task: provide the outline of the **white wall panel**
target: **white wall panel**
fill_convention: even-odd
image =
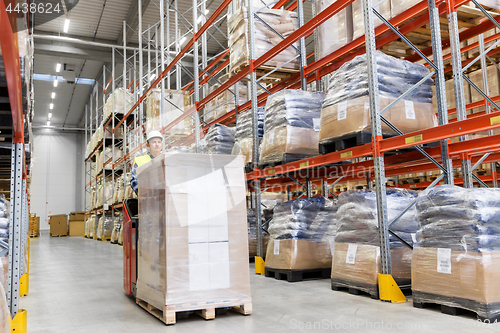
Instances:
[[[35,132],[33,139],[34,147],[32,163],[31,204],[30,211],[40,216],[40,229],[49,229],[48,220],[48,215],[61,214],[69,214],[70,212],[83,210],[82,194],[83,190],[82,169],[82,135],[74,133],[54,132],[44,130]]]

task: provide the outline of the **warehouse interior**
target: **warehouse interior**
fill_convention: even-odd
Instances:
[[[218,331],[341,331],[469,332],[496,328],[500,315],[500,198],[499,181],[500,143],[500,1],[496,0],[76,0],[1,0],[0,5],[0,255],[0,332],[103,332]]]

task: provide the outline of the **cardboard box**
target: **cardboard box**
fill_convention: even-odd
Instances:
[[[84,221],[85,219],[85,212],[71,212],[69,216],[69,221]]]
[[[441,262],[448,261],[450,269],[446,271],[445,266],[439,267],[440,272],[438,272],[438,248],[424,248],[414,247],[412,266],[412,290],[453,298],[458,298],[465,299],[487,304],[500,302],[500,285],[498,281],[500,278],[500,251],[486,251],[482,253],[471,251],[455,251],[447,249],[443,249],[445,259],[441,259]]]
[[[351,281],[359,282],[372,285],[378,285],[378,274],[381,268],[380,257],[380,247],[371,245],[343,243],[336,243],[333,255],[332,270],[331,276]],[[411,278],[411,270],[412,250],[406,247],[391,248],[392,275],[397,283],[409,282]],[[351,255],[348,259],[348,250]]]
[[[137,297],[157,308],[166,311],[194,310],[209,307],[229,307],[251,302],[248,259],[248,237],[245,195],[244,156],[179,153],[165,153],[137,169],[139,188],[139,214],[142,220],[139,225]]]
[[[319,242],[307,240],[287,239],[282,240],[270,240],[268,244],[266,255],[265,267],[277,269],[285,269],[300,270],[324,268],[330,268],[332,264],[332,256],[329,242]]]
[[[85,223],[82,219],[82,221],[71,221],[70,219],[69,224],[69,236],[84,236],[85,230]]]
[[[61,215],[52,215],[49,217],[50,233],[51,236],[60,236],[67,235],[68,233],[68,215],[64,214],[59,214]]]

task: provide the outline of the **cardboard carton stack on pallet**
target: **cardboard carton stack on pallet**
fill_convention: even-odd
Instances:
[[[85,217],[84,212],[71,212],[69,216],[69,236],[84,236],[85,230],[84,232],[85,226]]]
[[[39,229],[40,221],[40,217],[36,216],[36,214],[32,213],[31,212],[29,219],[29,237],[38,237],[39,235]]]
[[[67,236],[68,234],[68,215],[64,214],[60,214],[56,215],[49,215],[50,235],[53,236]]]

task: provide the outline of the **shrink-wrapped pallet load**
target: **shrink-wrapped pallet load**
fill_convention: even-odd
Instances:
[[[209,122],[219,118],[225,114],[234,110],[236,106],[236,104],[240,105],[244,103],[248,100],[247,94],[248,90],[246,81],[241,81],[236,84],[232,86],[218,95],[208,103],[205,109],[205,114],[204,121]],[[218,80],[218,82],[213,85],[209,88],[209,93],[213,92],[216,89],[229,80],[230,77],[229,74],[223,74]],[[238,96],[239,98],[237,103],[235,103],[236,99],[236,88],[238,88]]]
[[[253,160],[253,114],[252,110],[248,110],[239,114],[236,124],[235,143],[232,154],[240,154],[245,156],[245,164],[251,163]],[[260,140],[262,139],[264,131],[264,107],[259,107],[257,113],[258,111],[258,144],[260,144]]]
[[[331,274],[332,289],[344,287],[357,289],[371,294],[373,298],[378,298],[378,273],[381,273],[380,250],[380,239],[377,216],[376,193],[371,190],[350,190],[340,194],[338,202],[339,207],[337,213],[337,229]],[[396,237],[389,235],[392,269],[392,275],[398,284],[406,284],[410,282],[411,276],[411,266],[412,250],[403,245]],[[387,194],[387,207],[388,221],[392,221],[396,216],[416,198],[416,192],[399,189],[388,189]],[[417,226],[414,206],[389,228],[409,244],[413,244]]]
[[[242,156],[235,156],[183,153],[167,153],[159,156],[151,162],[141,166],[137,170],[139,187],[139,217],[138,270],[137,295],[138,299],[163,312],[163,320],[169,323],[175,322],[175,312],[244,305],[248,309],[251,302],[249,277],[247,227],[245,201],[246,189]]]
[[[116,88],[112,93],[107,99],[104,106],[104,119],[108,119],[111,114],[125,114],[133,107],[134,103],[133,95],[126,88],[125,93],[123,88]]]
[[[115,216],[113,220],[113,229],[111,233],[111,240],[110,238],[111,243],[117,243],[122,225],[123,217],[124,216],[120,213],[121,214],[115,214]]]
[[[353,28],[352,5],[349,5],[343,9],[318,27],[318,46],[319,58],[322,58],[332,53],[353,40]],[[316,13],[318,14],[326,8],[333,4],[336,0],[316,0]]]
[[[165,99],[163,104],[164,108],[163,114],[160,107],[161,97],[161,89],[151,89],[146,98],[146,132],[154,131],[161,131],[163,127],[167,126],[175,120],[185,112],[186,112],[190,104],[188,92],[181,91],[165,90]],[[164,137],[167,138],[171,136],[180,137],[188,135],[191,133],[191,118],[189,117],[183,120],[182,120],[164,132]]]
[[[365,31],[363,11],[363,0],[356,0],[352,3],[353,21],[353,39],[356,39],[360,37],[365,35]],[[375,8],[385,19],[389,20],[391,17],[391,1],[387,0],[382,2]],[[375,28],[383,24],[383,23],[374,13],[374,26]]]
[[[266,105],[264,121],[264,133],[259,163],[263,165],[278,163],[285,161],[285,155],[292,156],[298,159],[314,156],[318,154],[318,138],[321,109],[321,104],[325,98],[325,94],[320,92],[312,92],[297,90],[285,89],[269,97]]]
[[[203,152],[209,154],[226,154],[230,155],[232,152],[235,140],[235,129],[219,124],[214,124],[208,131],[208,132],[204,139],[205,139],[206,145]]]
[[[474,312],[482,319],[494,319],[500,315],[500,289],[498,283],[500,275],[500,190],[479,188],[466,189],[451,185],[442,185],[420,193],[416,206],[419,228],[417,234],[417,244],[413,251],[412,272],[413,305],[420,306],[424,303],[433,303],[455,308],[463,308]]]
[[[255,17],[253,28],[254,34],[254,39],[255,59],[260,57],[275,46],[292,33],[298,28],[298,18],[297,13],[285,10],[264,8],[257,13],[261,21]],[[228,17],[228,31],[230,55],[229,72],[235,74],[249,63],[249,44],[248,8],[244,6],[240,6]],[[294,43],[295,49],[291,46],[282,51],[263,65],[274,68],[284,65],[284,68],[295,69],[299,69],[299,59],[294,59],[298,54],[297,49],[299,43]],[[261,4],[254,7],[254,11],[264,6]],[[268,28],[266,24],[276,31],[275,32]],[[282,37],[275,33],[280,33]]]
[[[313,198],[293,200],[277,205],[274,209],[273,218],[269,225],[268,231],[270,235],[269,243],[267,248],[265,266],[267,270],[286,270],[299,271],[319,269],[330,269],[332,262],[332,251],[334,247],[334,238],[336,230],[336,205],[322,197],[313,197]]]
[[[319,138],[320,144],[327,144],[334,141],[343,136],[363,132],[371,133],[371,126],[368,75],[366,59],[366,55],[361,55],[346,63],[331,75],[327,95],[322,106]],[[416,131],[432,127],[437,125],[437,119],[432,106],[432,79],[428,79],[417,88],[383,113],[383,117],[404,133]],[[429,70],[422,65],[394,58],[376,50],[376,57],[378,72],[380,111],[392,103],[415,84],[429,74]],[[394,131],[382,122],[382,131],[384,135],[395,135]]]

